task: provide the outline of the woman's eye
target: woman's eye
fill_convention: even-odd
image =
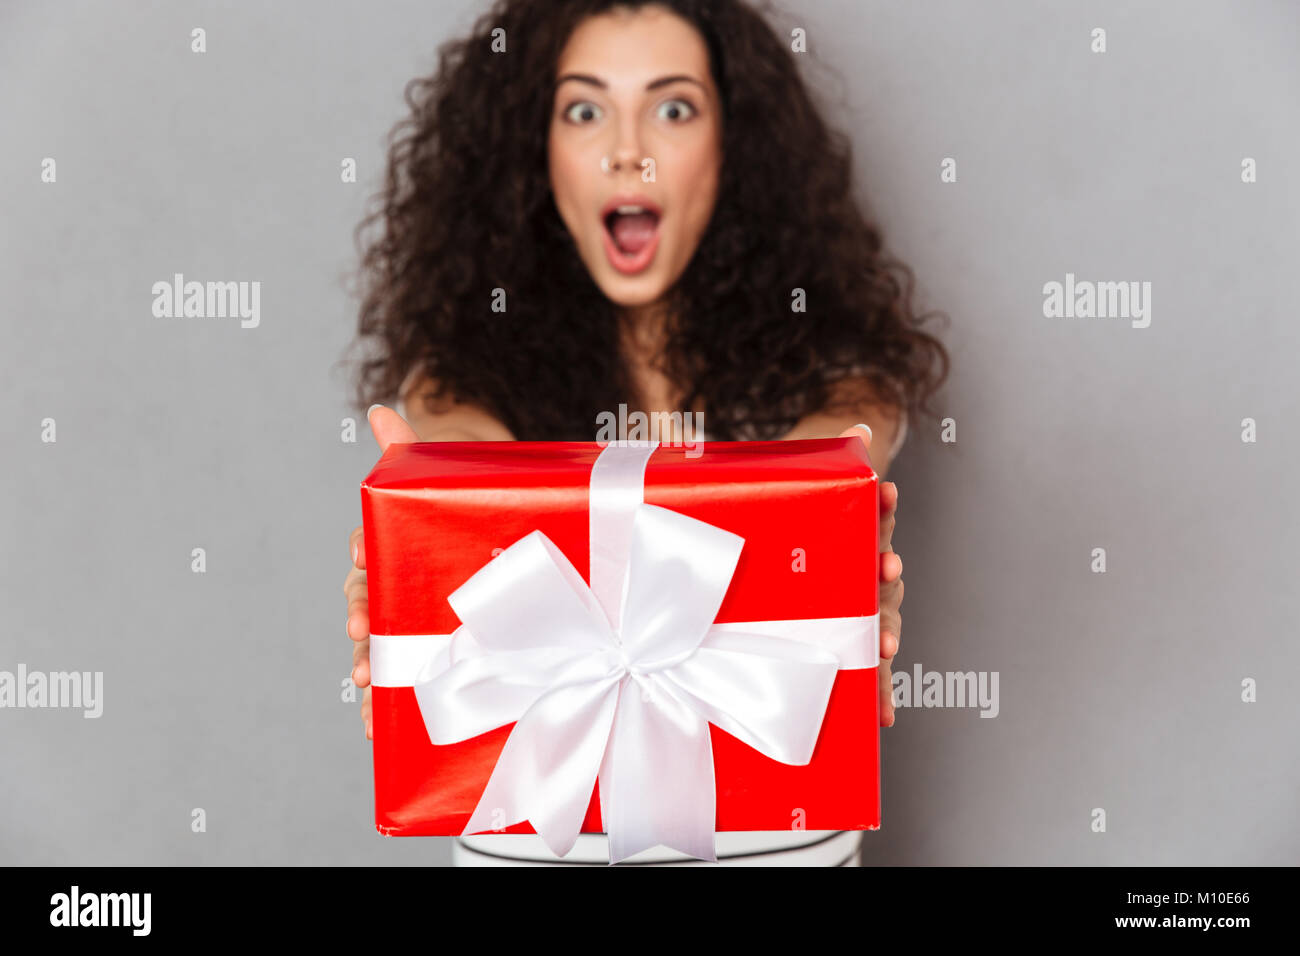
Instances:
[[[659,118],[673,122],[680,122],[688,119],[695,115],[695,110],[690,103],[682,99],[673,99],[664,102],[658,107],[657,114]]]
[[[568,107],[564,114],[567,120],[574,123],[588,123],[600,118],[602,114],[600,108],[591,102],[578,102]]]

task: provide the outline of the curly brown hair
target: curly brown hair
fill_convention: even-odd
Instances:
[[[522,440],[591,440],[599,413],[628,400],[630,376],[620,352],[618,311],[590,277],[553,202],[548,175],[547,148],[556,64],[569,35],[584,18],[613,8],[658,3],[694,25],[705,39],[723,110],[723,163],[716,206],[696,253],[671,293],[666,345],[657,363],[684,396],[683,409],[704,409],[710,439],[777,438],[806,415],[829,407],[833,381],[851,375],[868,386],[873,401],[922,413],[949,373],[948,351],[911,310],[914,276],[908,267],[883,253],[881,234],[854,197],[850,142],[827,127],[801,77],[794,56],[757,9],[738,0],[498,0],[464,38],[442,45],[436,72],[409,82],[404,93],[411,114],[393,129],[380,205],[357,226],[362,294],[357,341],[372,346],[355,373],[357,408],[394,400],[409,373],[418,367],[448,395],[483,406]],[[492,53],[492,33],[504,28],[510,52]],[[506,290],[508,312],[492,311],[494,289]],[[794,289],[805,290],[806,312],[791,312]],[[366,247],[362,236],[378,221],[383,232]]]

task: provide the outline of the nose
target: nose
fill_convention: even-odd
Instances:
[[[609,154],[611,169],[622,172],[630,170],[639,170],[643,155],[641,150],[639,133],[635,116],[626,113],[617,127],[617,138]]]

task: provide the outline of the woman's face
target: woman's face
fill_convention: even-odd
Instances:
[[[658,302],[684,272],[713,213],[721,161],[721,112],[705,42],[693,26],[661,6],[647,6],[634,10],[622,9],[588,18],[573,32],[560,56],[549,136],[549,172],[555,203],[587,268],[608,299],[628,309]]]

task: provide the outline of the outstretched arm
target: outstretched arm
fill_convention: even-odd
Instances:
[[[881,481],[879,488],[879,528],[880,574],[879,587],[881,660],[878,670],[878,687],[882,726],[892,726],[895,720],[891,664],[899,646],[901,635],[901,603],[903,595],[902,560],[891,548],[898,498],[896,483]],[[804,418],[783,438],[793,439],[859,436],[867,446],[872,468],[882,480],[887,471],[902,421],[901,413],[883,406],[865,401],[853,402],[852,393],[841,391],[841,400],[832,407]]]
[[[382,454],[392,442],[512,440],[511,432],[500,421],[478,406],[447,399],[435,402],[430,410],[421,397],[431,385],[425,380],[402,397],[407,419],[389,407],[379,405],[373,406],[366,417]],[[365,568],[365,546],[362,526],[352,530],[349,541],[352,566],[345,579],[344,587],[348,611],[346,630],[354,645],[352,678],[357,687],[364,689],[361,710],[367,738],[373,739],[370,680],[368,595]]]

